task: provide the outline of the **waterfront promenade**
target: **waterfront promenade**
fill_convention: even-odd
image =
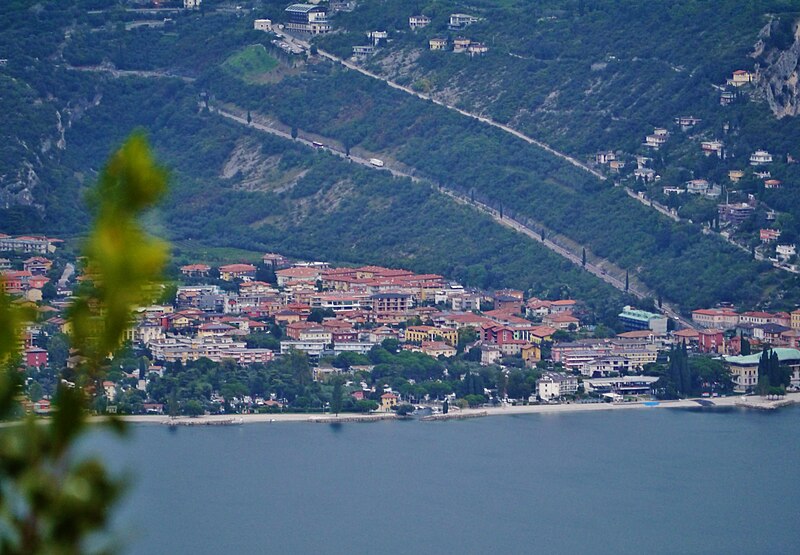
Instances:
[[[574,403],[488,407],[473,409],[453,410],[448,416],[455,419],[473,416],[491,416],[533,414],[545,414],[629,410],[649,410],[667,408],[709,408],[720,407],[771,410],[783,406],[800,403],[800,393],[789,393],[779,400],[771,400],[753,395],[651,402],[609,403]],[[164,424],[172,422],[178,425],[211,425],[263,423],[308,422],[332,423],[339,422],[369,422],[377,420],[393,420],[397,417],[392,413],[375,413],[365,414],[343,413],[338,416],[330,414],[286,413],[269,413],[271,414],[211,415],[195,417],[178,417],[171,421],[166,415],[135,415],[122,417],[125,421],[142,424]]]

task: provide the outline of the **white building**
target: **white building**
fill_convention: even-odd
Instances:
[[[416,15],[409,17],[409,26],[412,31],[421,28],[423,28],[430,24],[431,19],[426,16],[422,15]]]
[[[578,380],[575,376],[554,372],[545,372],[537,382],[537,394],[540,399],[544,401],[551,401],[569,395],[573,395],[577,392],[578,386]]]
[[[772,155],[768,152],[764,150],[757,150],[751,155],[750,160],[750,165],[754,166],[767,164],[772,163],[773,159]]]
[[[202,0],[183,0],[183,7],[186,9],[199,9],[201,6]]]
[[[456,13],[450,15],[448,27],[451,30],[459,30],[475,22],[480,21],[478,17],[467,14]]]
[[[776,254],[779,259],[783,261],[787,260],[796,254],[796,244],[780,244],[776,246]]]
[[[304,3],[300,3],[290,5],[284,10],[288,17],[285,28],[290,31],[298,31],[313,34],[321,34],[330,32],[331,26],[328,21],[326,8],[322,6]]]
[[[272,23],[270,19],[256,19],[254,22],[254,29],[257,30],[264,31],[268,32],[272,30]]]

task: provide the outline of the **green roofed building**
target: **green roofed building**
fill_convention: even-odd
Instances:
[[[734,384],[734,390],[738,392],[746,392],[755,388],[758,383],[758,367],[762,352],[749,355],[724,356],[723,360],[728,364]],[[769,350],[770,356],[772,352],[776,353],[781,364],[790,367],[792,371],[791,378],[791,387],[800,388],[800,350],[792,348],[776,348]]]
[[[636,309],[630,306],[625,306],[623,310],[618,316],[620,321],[627,331],[642,330],[650,330],[659,335],[666,335],[668,318],[660,314],[652,313],[647,311]]]

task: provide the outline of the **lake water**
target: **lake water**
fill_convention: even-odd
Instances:
[[[117,535],[132,553],[489,553],[800,553],[800,406],[772,412],[657,409],[570,414],[509,416],[445,422],[382,422],[339,425],[289,423],[179,429],[173,433],[163,426],[133,426],[131,438],[123,442],[97,434],[90,440],[91,448],[100,450],[116,470],[126,469],[136,477],[117,517]]]

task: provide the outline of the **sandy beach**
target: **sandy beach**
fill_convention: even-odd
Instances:
[[[800,393],[788,393],[784,398],[777,400],[770,400],[754,395],[651,402],[580,404],[574,403],[539,405],[484,407],[473,409],[455,410],[450,413],[455,419],[458,415],[492,416],[531,414],[546,414],[618,410],[649,410],[667,408],[695,408],[736,407],[767,410],[771,410],[800,402]],[[180,417],[170,420],[166,415],[135,415],[121,417],[127,422],[139,424],[164,424],[172,422],[178,425],[213,425],[296,422],[320,422],[324,423],[393,420],[397,417],[392,413],[379,413],[365,414],[343,413],[338,416],[327,414],[285,413],[273,414],[211,415],[196,417]]]

